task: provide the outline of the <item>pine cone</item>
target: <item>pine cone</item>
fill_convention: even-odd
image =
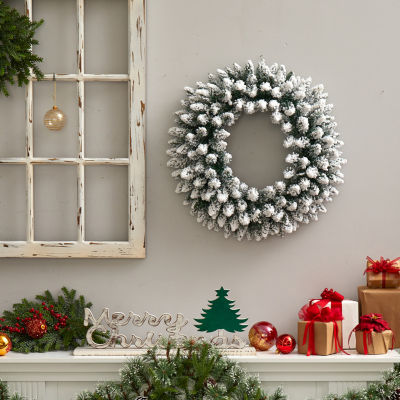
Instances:
[[[47,325],[46,320],[42,319],[33,319],[29,321],[25,322],[26,332],[31,338],[38,339],[44,336],[47,332]]]

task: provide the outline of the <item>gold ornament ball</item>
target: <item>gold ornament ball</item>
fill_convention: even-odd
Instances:
[[[50,130],[54,131],[58,131],[62,129],[65,125],[66,121],[66,117],[64,113],[56,106],[53,107],[53,108],[46,112],[45,116],[44,117],[44,125]]]
[[[4,356],[6,354],[10,351],[12,347],[12,343],[11,340],[8,335],[2,332],[0,332],[0,356]]]
[[[250,345],[254,347],[258,351],[266,351],[270,349],[275,343],[277,336],[277,331],[275,327],[270,323],[266,321],[261,321],[254,324],[251,328],[249,332],[249,337]]]

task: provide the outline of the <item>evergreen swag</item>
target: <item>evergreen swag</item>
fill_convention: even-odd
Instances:
[[[71,350],[86,343],[86,334],[88,327],[83,326],[84,318],[84,311],[85,307],[90,308],[93,304],[86,301],[83,295],[76,297],[76,289],[69,290],[64,287],[61,290],[63,293],[56,298],[47,290],[41,295],[35,297],[36,301],[30,301],[24,299],[19,303],[13,305],[12,311],[4,311],[0,323],[0,329],[8,334],[12,341],[13,351],[24,353],[35,352],[42,352],[58,350]],[[28,323],[32,321],[43,321],[46,328],[41,337],[35,338],[29,335]],[[97,343],[103,343],[107,335],[97,331],[93,334]]]
[[[78,396],[78,400],[127,400],[136,399],[139,393],[145,393],[139,386],[141,382],[147,389],[151,383],[154,387],[148,393],[148,399],[216,399],[220,400],[229,399],[244,399],[249,400],[254,399],[285,400],[286,396],[279,390],[269,397],[265,396],[259,388],[258,383],[254,378],[245,378],[244,372],[235,364],[222,358],[213,349],[213,357],[205,346],[202,350],[197,347],[192,353],[191,359],[189,354],[185,357],[180,353],[165,359],[158,359],[154,351],[141,358],[129,361],[121,371],[121,382],[115,383],[105,383],[98,386],[94,393],[85,392]],[[358,391],[352,390],[342,395],[336,395],[332,394],[326,397],[326,400],[400,400],[400,367],[398,363],[393,370],[385,373],[383,381],[371,384],[366,388]],[[234,390],[242,390],[241,393],[230,394],[226,397],[211,392],[213,388],[219,391],[222,386],[219,381],[212,380],[212,372],[219,369],[224,375],[234,372],[230,377],[225,376],[225,380],[237,379],[243,386],[238,385]],[[202,398],[194,395],[183,393],[182,387],[186,386],[189,379],[194,383],[194,377],[198,383],[205,382],[200,389],[207,391]],[[10,395],[6,382],[0,381],[0,400],[24,400],[17,394]],[[243,393],[243,388],[246,387],[246,382],[254,388],[252,391]],[[261,397],[253,397],[254,390],[258,390]],[[202,369],[204,370],[203,376],[194,374]],[[171,379],[173,367],[179,367]],[[187,366],[191,369],[187,372],[183,369]],[[213,369],[210,364],[217,365]],[[171,359],[176,361],[171,364]]]
[[[267,396],[262,390],[257,378],[249,376],[234,362],[224,357],[211,344],[204,342],[198,342],[187,340],[181,348],[176,348],[176,343],[167,340],[162,346],[165,356],[159,356],[161,350],[156,348],[150,349],[146,355],[130,360],[121,371],[121,382],[101,383],[93,393],[85,392],[79,396],[77,400],[127,400],[136,399],[142,396],[146,399],[167,400],[283,400],[287,399],[279,388],[272,396]]]
[[[20,14],[17,10],[6,5],[0,0],[0,94],[9,95],[6,83],[14,85],[16,80],[19,86],[29,83],[30,69],[39,80],[43,75],[37,65],[43,59],[32,53],[31,47],[39,43],[34,37],[35,31],[43,22],[43,20],[31,22],[28,17]]]

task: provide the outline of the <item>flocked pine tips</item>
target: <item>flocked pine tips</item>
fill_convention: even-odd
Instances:
[[[195,88],[186,87],[187,98],[182,103],[183,109],[177,112],[176,126],[170,129],[168,166],[173,169],[172,176],[178,181],[176,192],[185,194],[184,204],[189,205],[193,216],[210,230],[223,230],[225,237],[234,236],[239,240],[244,238],[260,240],[272,235],[284,235],[295,231],[301,223],[307,223],[318,220],[318,214],[326,212],[325,202],[331,201],[339,193],[335,186],[343,182],[342,166],[347,161],[342,158],[340,149],[343,145],[336,130],[337,125],[331,113],[332,105],[327,103],[327,96],[322,85],[312,86],[310,78],[305,79],[286,71],[285,66],[276,64],[268,67],[262,59],[256,66],[250,61],[243,67],[237,64],[209,75],[208,83],[197,82]],[[283,144],[290,152],[286,159],[287,166],[283,172],[282,179],[263,188],[250,187],[235,176],[229,165],[233,157],[226,151],[230,128],[243,112],[250,115],[256,112],[268,112],[273,123],[280,125],[283,135]]]

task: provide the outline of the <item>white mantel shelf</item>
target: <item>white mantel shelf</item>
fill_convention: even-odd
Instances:
[[[258,375],[264,386],[268,391],[281,385],[289,396],[289,400],[304,400],[310,398],[319,399],[329,393],[341,393],[350,388],[365,386],[369,382],[379,380],[383,371],[390,369],[394,363],[400,363],[400,354],[396,351],[390,351],[385,355],[368,356],[359,355],[352,351],[350,356],[343,354],[327,356],[306,356],[295,353],[284,355],[270,351],[248,356],[229,356],[249,372]],[[98,381],[119,380],[119,370],[129,357],[121,356],[74,356],[68,352],[60,352],[21,354],[11,352],[6,356],[0,358],[0,379],[9,382],[11,389],[16,390],[29,400],[67,400],[74,399],[77,393],[85,389],[92,389]]]

